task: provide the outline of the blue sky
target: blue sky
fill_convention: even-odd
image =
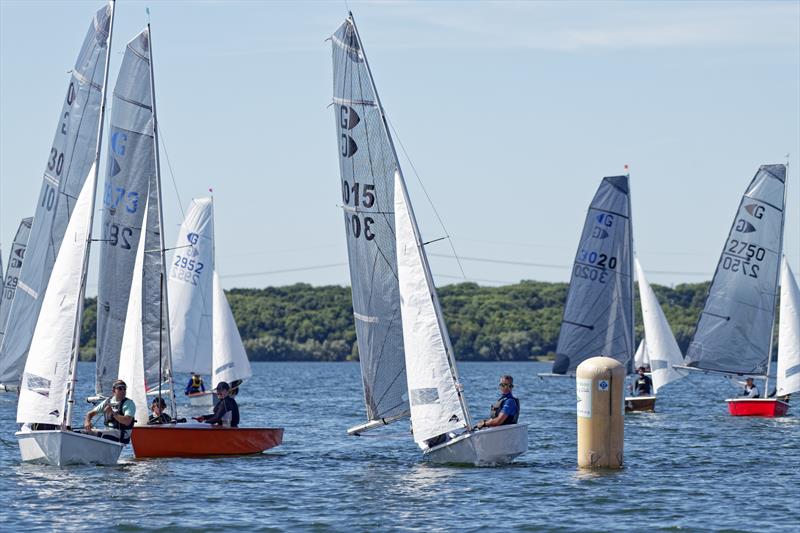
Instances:
[[[467,277],[489,285],[530,279],[566,282],[588,203],[603,176],[623,173],[623,165],[631,165],[635,246],[650,281],[665,285],[710,279],[742,193],[760,164],[790,161],[785,251],[796,274],[800,265],[800,2],[350,2],[389,118],[451,236]],[[175,240],[181,217],[177,191],[185,209],[190,199],[215,189],[217,266],[226,287],[283,285],[295,282],[348,284],[333,111],[329,108],[332,87],[329,36],[347,15],[345,2],[142,2],[118,1],[110,81],[113,85],[126,42],[146,24],[145,6],[150,5],[160,125],[172,174],[162,154],[168,246]],[[71,68],[92,15],[102,2],[1,1],[0,6],[0,237],[5,255],[19,219],[32,213]],[[444,235],[406,157],[401,159],[425,241]],[[461,275],[447,241],[428,246],[437,283],[457,282]]]

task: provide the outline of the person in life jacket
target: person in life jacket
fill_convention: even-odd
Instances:
[[[134,425],[136,407],[134,402],[126,397],[127,386],[123,380],[116,380],[112,386],[112,396],[106,399],[87,413],[84,422],[85,431],[109,440],[126,444],[130,441],[131,431]],[[105,430],[93,430],[92,419],[101,412],[105,415]]]
[[[201,392],[205,392],[205,388],[203,380],[201,376],[193,372],[185,388],[185,395],[193,394]]]
[[[166,402],[163,397],[155,397],[151,405],[151,415],[149,416],[147,424],[152,425],[168,424],[172,422],[170,415],[165,412],[166,406]]]
[[[636,396],[648,396],[652,394],[652,379],[645,374],[645,367],[638,367],[638,376],[636,379],[635,385],[634,392]]]
[[[742,396],[752,398],[759,398],[759,392],[751,377],[747,377]]]
[[[229,396],[230,387],[228,383],[220,381],[215,390],[218,398],[218,402],[214,408],[214,413],[201,416],[194,419],[202,423],[216,424],[234,428],[238,426],[240,420],[239,413],[238,404],[233,398]]]
[[[504,375],[501,379],[499,385],[501,396],[491,407],[490,418],[482,420],[476,425],[476,429],[499,426],[517,423],[520,410],[519,400],[512,395],[513,383],[513,377],[509,375]]]

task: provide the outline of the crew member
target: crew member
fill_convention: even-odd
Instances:
[[[106,439],[127,444],[130,440],[131,431],[135,422],[135,413],[136,407],[134,402],[126,397],[126,391],[127,387],[124,381],[118,380],[112,384],[112,396],[106,399],[87,413],[84,422],[84,428],[86,432],[91,433]],[[105,418],[105,430],[95,431],[92,426],[92,418],[102,412]]]
[[[645,366],[638,367],[638,376],[635,383],[634,394],[637,396],[648,396],[652,394],[652,379],[645,374]]]
[[[482,420],[477,424],[476,428],[493,427],[517,423],[520,410],[519,400],[512,395],[513,383],[513,377],[509,375],[504,375],[501,379],[499,385],[501,396],[491,407],[490,415],[489,419]]]
[[[167,424],[172,422],[170,415],[164,412],[166,408],[166,402],[163,397],[155,397],[151,405],[151,414],[149,417],[147,424],[150,425],[154,425]]]
[[[200,422],[222,425],[228,427],[238,427],[240,419],[238,406],[235,400],[229,396],[230,387],[228,383],[224,382],[220,382],[215,389],[218,398],[218,402],[214,408],[213,414],[201,416],[194,419]]]
[[[747,377],[742,396],[752,398],[759,398],[759,392],[751,377]]]
[[[192,371],[190,379],[185,388],[185,395],[195,394],[201,392],[205,392],[205,388],[203,380],[201,376],[193,372]]]

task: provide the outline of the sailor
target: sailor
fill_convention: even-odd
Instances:
[[[202,377],[194,372],[192,372],[190,379],[185,388],[185,395],[193,394],[201,392],[205,392],[205,388],[204,383]]]
[[[506,425],[511,424],[516,424],[519,416],[520,409],[519,400],[512,395],[513,383],[513,377],[509,375],[504,375],[501,379],[499,385],[501,396],[491,407],[490,415],[490,419],[481,420],[476,426],[477,429]]]
[[[166,402],[163,397],[155,397],[151,405],[151,414],[149,417],[147,424],[150,425],[154,425],[167,424],[172,422],[170,415],[164,412],[166,408]]]
[[[636,379],[634,392],[636,396],[648,396],[652,394],[652,381],[651,377],[647,376],[645,372],[645,366],[638,367],[638,376]]]
[[[221,425],[228,427],[238,427],[240,419],[238,406],[235,400],[229,396],[230,388],[229,384],[225,382],[220,382],[215,389],[219,402],[215,405],[213,414],[200,416],[195,418],[198,422]]]
[[[126,391],[127,387],[124,381],[118,380],[112,384],[112,396],[106,399],[87,413],[84,422],[84,430],[102,438],[126,444],[130,441],[131,431],[135,422],[135,413],[136,407],[134,402],[126,397]],[[105,418],[105,430],[95,431],[92,426],[92,418],[102,412]]]
[[[742,396],[752,398],[759,398],[759,392],[756,386],[753,381],[753,377],[748,377],[745,384],[744,389]]]

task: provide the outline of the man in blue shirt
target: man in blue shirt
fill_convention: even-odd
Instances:
[[[513,383],[513,377],[509,375],[504,375],[501,379],[499,385],[501,396],[491,407],[490,419],[481,420],[475,428],[493,427],[511,424],[516,424],[519,416],[520,408],[518,399],[512,395]]]

